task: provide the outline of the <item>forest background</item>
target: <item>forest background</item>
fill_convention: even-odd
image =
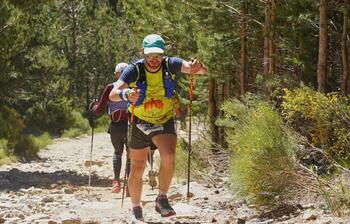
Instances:
[[[32,1],[0,0],[0,157],[3,162],[16,158],[27,159],[33,156],[55,137],[65,136],[70,137],[90,132],[90,128],[85,114],[92,99],[97,97],[106,84],[114,81],[113,71],[116,64],[123,61],[129,63],[141,57],[140,51],[142,40],[147,34],[154,33],[162,35],[167,45],[167,55],[181,57],[185,59],[197,58],[208,67],[208,75],[196,78],[193,109],[197,122],[204,122],[209,125],[209,150],[213,153],[229,150],[232,154],[232,178],[241,184],[234,189],[257,203],[276,206],[290,199],[296,189],[307,188],[299,182],[308,180],[308,185],[323,190],[329,186],[329,179],[340,180],[339,175],[348,170],[350,162],[350,106],[348,96],[350,90],[349,69],[349,0],[236,0],[224,1],[214,0],[170,1],[64,0],[48,0]],[[345,183],[337,181],[331,191],[322,191],[333,211],[339,212],[350,205],[350,192]],[[185,75],[179,82],[181,99],[184,105],[188,105],[189,79]],[[313,157],[315,150],[327,161],[323,163]],[[100,126],[109,123],[107,119],[102,118],[97,121]]]

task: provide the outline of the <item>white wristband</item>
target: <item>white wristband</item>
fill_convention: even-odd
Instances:
[[[125,88],[127,89],[123,89],[122,92],[121,97],[122,95],[122,100],[127,101],[129,101],[128,97],[126,96],[130,93],[128,92],[132,89]]]

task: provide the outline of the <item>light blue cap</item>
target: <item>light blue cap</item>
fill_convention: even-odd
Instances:
[[[165,49],[165,43],[162,37],[158,35],[154,34],[149,34],[151,35],[146,36],[143,41],[144,54],[157,53],[163,54]]]

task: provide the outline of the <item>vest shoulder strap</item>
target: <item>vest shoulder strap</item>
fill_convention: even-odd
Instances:
[[[170,72],[169,65],[170,61],[169,63],[169,57],[167,57],[163,60],[164,62],[163,68],[164,66],[167,72],[168,70],[169,74],[173,74]]]
[[[169,67],[170,62],[169,57],[165,57],[163,61],[162,67],[163,77],[165,76],[170,78],[171,80],[175,80],[175,74],[172,74],[170,70],[170,65]]]

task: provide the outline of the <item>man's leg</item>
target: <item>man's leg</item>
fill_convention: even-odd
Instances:
[[[152,140],[157,147],[159,151],[161,160],[160,165],[158,180],[159,180],[159,194],[156,200],[156,211],[160,213],[164,217],[173,216],[175,213],[174,209],[170,205],[167,198],[167,193],[173,177],[175,166],[175,154],[177,137],[173,134],[161,134],[153,137]]]
[[[161,134],[153,137],[152,140],[157,147],[159,151],[161,160],[160,164],[159,173],[159,188],[160,192],[165,194],[167,193],[173,177],[175,166],[175,152],[176,148],[177,136],[172,134]]]
[[[148,158],[148,163],[149,163],[151,168],[148,173],[148,183],[152,188],[152,189],[157,186],[157,183],[156,178],[157,174],[155,170],[154,169],[154,153],[157,148],[154,144],[151,144],[150,149],[149,155]]]
[[[124,145],[126,134],[122,132],[121,132],[112,125],[110,125],[110,135],[111,141],[114,147],[113,161],[114,179],[114,180],[112,184],[112,192],[115,193],[119,193],[120,191],[120,177],[122,162],[122,156]]]
[[[129,151],[130,158],[131,164],[131,169],[128,182],[129,190],[131,198],[132,205],[133,207],[140,206],[141,204],[142,182],[142,178],[146,164],[147,160],[148,152],[148,147],[140,149],[136,149],[130,148]]]

